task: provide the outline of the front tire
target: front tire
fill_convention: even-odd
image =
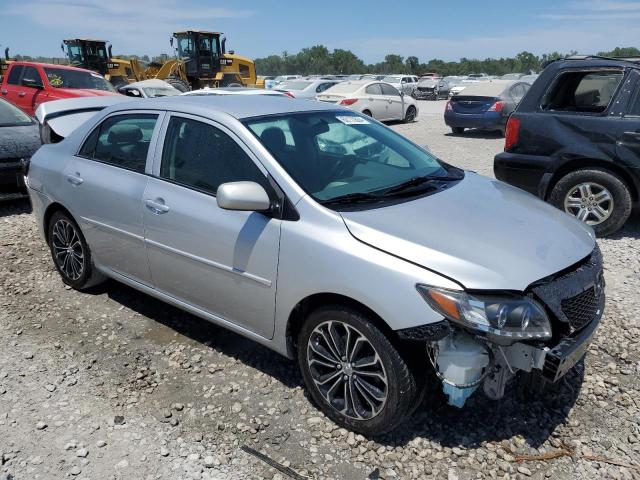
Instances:
[[[452,132],[455,134],[461,134],[464,132],[465,128],[463,127],[451,127]]]
[[[48,227],[48,240],[54,264],[64,283],[77,290],[83,290],[96,285],[104,281],[104,277],[96,270],[93,264],[90,250],[78,225],[69,215],[61,211],[57,211],[51,217]]]
[[[549,197],[549,202],[558,208],[586,223],[591,226],[599,237],[611,234],[621,228],[630,216],[632,208],[632,199],[629,189],[624,181],[616,175],[603,169],[593,168],[573,171],[563,177],[555,184]]]
[[[329,418],[339,425],[365,435],[380,435],[397,428],[414,409],[421,396],[421,383],[414,375],[413,371],[384,333],[363,313],[349,307],[338,305],[331,305],[314,310],[307,319],[300,332],[298,339],[298,359],[307,390],[314,401]]]

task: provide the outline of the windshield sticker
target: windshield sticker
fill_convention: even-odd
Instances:
[[[336,116],[335,118],[341,122],[347,125],[370,124],[370,123],[367,119],[357,116]]]

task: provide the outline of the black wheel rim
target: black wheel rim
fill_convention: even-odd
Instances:
[[[407,120],[408,122],[412,122],[415,118],[415,109],[412,107],[410,107],[407,112]]]
[[[388,393],[387,375],[379,355],[371,343],[359,330],[348,324],[338,321],[326,321],[317,326],[310,335],[307,347],[307,362],[315,387],[334,410],[347,417],[359,420],[368,420],[379,414],[385,406]]]
[[[81,277],[84,271],[85,263],[85,255],[79,235],[73,224],[66,220],[60,219],[54,224],[52,232],[52,247],[55,261],[61,273],[71,281],[76,281]]]

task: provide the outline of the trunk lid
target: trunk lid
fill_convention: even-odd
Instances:
[[[450,100],[451,108],[457,113],[470,114],[485,113],[499,98],[495,97],[475,96],[468,96],[461,93]]]

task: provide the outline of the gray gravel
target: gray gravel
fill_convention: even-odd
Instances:
[[[437,391],[429,393],[419,411],[398,433],[373,440],[349,432],[328,421],[306,398],[296,364],[242,338],[112,281],[86,294],[65,288],[54,270],[46,247],[39,237],[27,203],[0,205],[0,479],[246,479],[287,479],[285,475],[239,449],[246,444],[308,478],[353,479],[378,478],[640,478],[640,470],[585,458],[593,455],[624,464],[640,464],[640,321],[640,222],[636,219],[617,235],[599,242],[605,255],[608,304],[601,328],[582,369],[572,372],[553,392],[539,397],[513,388],[499,404],[475,395],[461,411],[445,405]],[[474,133],[452,137],[441,120],[445,102],[421,102],[421,115],[415,124],[392,126],[450,163],[491,175],[493,155],[502,148],[503,140],[494,134]],[[567,444],[574,455],[550,460],[515,462],[517,455],[539,455],[557,450]]]

